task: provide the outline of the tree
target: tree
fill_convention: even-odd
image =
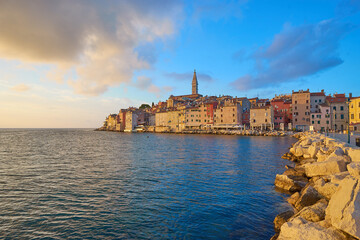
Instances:
[[[142,104],[139,108],[139,109],[143,109],[150,108],[150,105],[146,104]]]

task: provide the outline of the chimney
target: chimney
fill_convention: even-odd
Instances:
[[[324,89],[323,90],[322,88],[321,93],[324,93]]]
[[[352,93],[349,93],[349,98],[352,98]]]

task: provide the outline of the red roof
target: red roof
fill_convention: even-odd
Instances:
[[[322,92],[313,92],[315,93],[310,93],[311,96],[324,96],[326,95]]]

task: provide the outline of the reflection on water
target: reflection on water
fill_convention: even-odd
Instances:
[[[4,238],[23,238],[138,239],[269,239],[274,232],[272,222],[274,217],[287,207],[282,195],[274,190],[273,184],[276,173],[281,173],[287,161],[280,158],[294,140],[290,138],[222,136],[204,135],[138,134],[130,134],[67,129],[45,130],[24,130],[0,129],[0,235]]]

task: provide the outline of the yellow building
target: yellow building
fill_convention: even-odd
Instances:
[[[350,124],[353,124],[360,123],[360,97],[352,97],[350,103],[349,116],[350,114]]]

